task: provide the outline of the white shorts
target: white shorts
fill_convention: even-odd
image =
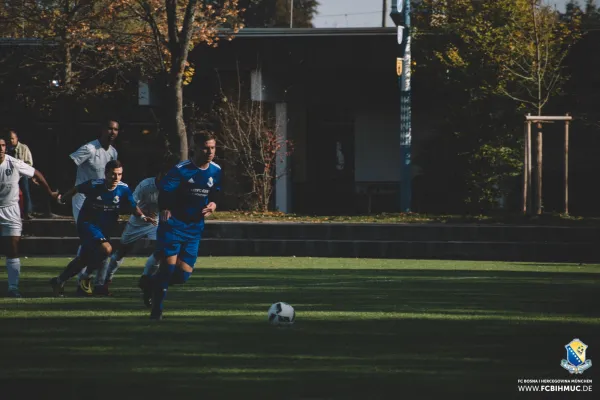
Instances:
[[[128,244],[133,243],[141,239],[146,238],[150,240],[156,240],[156,235],[157,227],[151,224],[143,225],[142,226],[134,225],[128,222],[122,234],[121,239],[121,243]]]
[[[22,228],[22,223],[20,209],[19,204],[3,207],[0,208],[0,232],[3,237],[9,236],[19,237],[21,236]]]
[[[76,193],[72,198],[72,211],[75,222],[76,224],[77,222],[78,216],[81,209],[85,200],[85,195],[80,193]]]

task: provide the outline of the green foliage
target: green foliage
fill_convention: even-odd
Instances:
[[[443,186],[449,179],[454,181],[453,187],[462,187],[467,194],[461,196],[468,209],[488,209],[494,207],[496,199],[518,188],[516,176],[521,172],[522,118],[525,113],[541,114],[543,109],[557,99],[568,78],[563,64],[573,44],[579,40],[582,15],[575,10],[568,15],[560,15],[553,9],[536,0],[501,0],[484,2],[472,0],[423,0],[415,9],[416,44],[415,58],[420,79],[431,80],[437,84],[432,90],[439,90],[454,101],[440,103],[445,115],[436,128],[443,133],[444,150],[451,153],[442,164],[435,160],[421,160],[426,173],[444,177],[432,182]],[[457,166],[452,175],[443,171],[449,162]],[[428,149],[440,144],[432,143]]]
[[[444,11],[449,24],[443,29],[450,29],[457,40],[449,42],[444,51],[436,53],[442,62],[450,68],[466,69],[471,65],[468,60],[476,62],[478,66],[484,64],[494,72],[481,77],[481,87],[491,93],[506,96],[517,102],[522,110],[533,108],[540,116],[543,108],[554,95],[558,94],[567,77],[563,72],[565,59],[571,47],[580,37],[581,16],[575,12],[567,18],[563,18],[552,8],[536,0],[499,0],[491,2],[480,2],[461,0],[448,3]],[[426,2],[437,2],[440,0],[426,0]],[[479,58],[473,59],[474,54]]]
[[[501,144],[485,143],[473,151],[469,160],[468,177],[468,194],[465,200],[466,204],[475,204],[482,208],[487,209],[494,207],[496,201],[501,198],[505,198],[510,195],[510,190],[512,182],[511,178],[519,176],[522,169],[522,153],[514,148]]]

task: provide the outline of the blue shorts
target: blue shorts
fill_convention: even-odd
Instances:
[[[109,236],[104,234],[103,229],[97,225],[89,222],[84,222],[82,221],[77,224],[77,228],[81,243],[81,250],[80,257],[88,262],[101,261],[106,257],[100,246],[101,244],[110,240]]]
[[[157,242],[156,253],[160,256],[168,257],[177,255],[178,259],[184,262],[193,268],[196,261],[204,225],[203,223],[184,223],[171,217],[167,222],[160,222],[157,231]]]

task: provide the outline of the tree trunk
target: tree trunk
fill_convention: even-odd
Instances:
[[[166,127],[168,127],[167,135],[175,140],[171,145],[171,151],[176,154],[179,154],[180,162],[189,158],[187,133],[184,120],[183,107],[183,83],[182,74],[178,73],[178,68],[171,68],[166,98],[167,102],[166,106],[168,110]]]
[[[174,123],[175,121],[175,131],[177,134],[179,141],[179,152],[181,161],[188,159],[188,144],[187,133],[183,113],[183,86],[181,77],[179,77],[174,86],[175,108]]]
[[[64,63],[64,86],[69,93],[71,90],[73,74],[72,67],[72,56],[70,47],[65,43],[64,54],[64,58],[65,56]]]
[[[183,76],[188,55],[191,40],[194,29],[194,22],[197,9],[198,0],[189,0],[185,10],[181,31],[178,30],[177,19],[177,2],[173,1],[166,1],[166,8],[168,28],[169,45],[169,49],[171,57],[171,65],[169,73],[169,93],[167,101],[170,101],[171,115],[168,117],[171,119],[173,132],[169,133],[177,135],[179,147],[179,156],[182,161],[188,159],[188,143],[183,111]]]
[[[537,133],[537,147],[536,184],[537,191],[536,192],[536,214],[541,216],[542,212],[542,163],[543,155],[542,151],[543,147],[542,136],[542,131],[541,127],[538,127],[539,131]]]

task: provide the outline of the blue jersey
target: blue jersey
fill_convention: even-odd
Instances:
[[[78,192],[84,194],[86,198],[79,214],[78,223],[92,223],[104,230],[111,229],[118,220],[118,215],[132,213],[136,208],[136,204],[131,191],[125,183],[119,182],[114,190],[109,190],[106,185],[104,179],[98,179],[96,180],[90,180],[76,186]]]
[[[211,161],[206,169],[202,169],[198,167],[190,160],[186,160],[173,167],[158,184],[159,193],[159,197],[158,201],[160,210],[168,209],[171,213],[171,218],[186,224],[198,224],[203,225],[204,219],[202,212],[209,202],[209,195],[214,192],[221,190],[221,167]]]

